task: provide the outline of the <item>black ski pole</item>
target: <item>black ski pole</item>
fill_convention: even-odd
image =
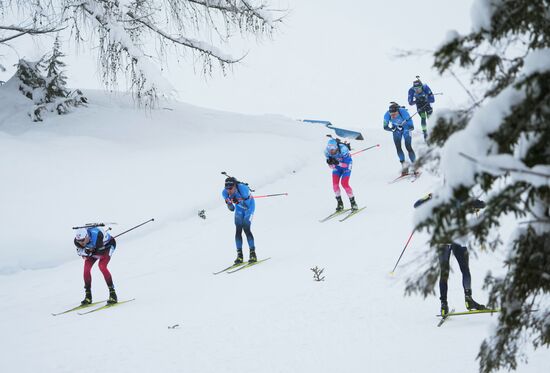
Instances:
[[[154,221],[154,218],[151,218],[151,219],[133,227],[113,237],[114,238],[118,237],[129,232],[133,230],[150,222]]]
[[[406,243],[404,248],[401,253],[393,269],[390,273],[390,275],[393,275],[395,270],[407,247],[415,231],[414,228],[410,235]]]

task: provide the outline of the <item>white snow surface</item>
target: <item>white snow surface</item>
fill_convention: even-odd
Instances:
[[[439,182],[425,173],[418,181],[387,184],[400,170],[390,134],[381,130],[364,131],[366,141],[351,143],[356,150],[379,142],[382,146],[355,156],[351,184],[360,205],[368,209],[345,222],[317,222],[335,208],[330,172],[323,158],[326,129],[303,124],[281,116],[251,116],[207,110],[176,102],[161,103],[162,109],[146,112],[135,109],[130,98],[85,91],[90,106],[63,116],[50,115],[40,124],[31,123],[22,108],[29,102],[0,87],[0,146],[2,150],[0,196],[2,237],[0,269],[0,331],[0,372],[365,372],[477,372],[475,357],[480,343],[497,321],[494,315],[459,316],[437,329],[438,298],[403,297],[404,274],[413,270],[427,236],[415,234],[394,277],[388,275],[412,229],[413,202],[433,189]],[[83,296],[82,260],[74,254],[72,225],[95,221],[113,221],[113,235],[152,217],[156,221],[119,238],[110,266],[120,300],[136,298],[134,302],[89,315],[68,314],[54,317],[50,314],[76,306]],[[289,192],[288,197],[257,199],[253,228],[259,257],[271,260],[234,274],[211,275],[231,263],[235,257],[233,214],[228,211],[220,195],[223,185],[222,170],[249,182],[259,194]],[[470,259],[475,298],[483,303],[482,279],[487,269],[499,270],[503,252]],[[529,354],[529,364],[520,366],[520,372],[544,372],[549,356],[548,349]],[[449,301],[453,308],[464,310],[460,275],[454,271],[449,281]],[[96,265],[92,271],[94,300],[104,300],[108,291]],[[325,268],[326,281],[314,283],[310,267]],[[197,216],[198,209],[206,209],[206,221]],[[420,143],[421,134],[416,133],[413,144]],[[450,266],[459,268],[453,258]]]

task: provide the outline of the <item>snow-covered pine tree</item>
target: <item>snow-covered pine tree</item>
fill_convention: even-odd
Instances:
[[[55,40],[52,52],[49,58],[45,62],[46,78],[45,83],[45,102],[52,102],[61,97],[64,98],[68,96],[70,92],[66,87],[66,78],[62,69],[67,65],[60,59],[65,56],[61,51],[59,38],[58,36]]]
[[[449,113],[439,117],[429,138],[440,156],[440,171],[446,184],[434,194],[434,198],[417,210],[417,229],[425,229],[432,235],[422,271],[407,281],[406,293],[416,292],[426,296],[433,292],[439,273],[436,247],[458,236],[471,235],[470,250],[486,247],[505,251],[504,274],[487,274],[484,286],[490,292],[489,304],[500,309],[497,328],[483,343],[478,355],[481,372],[488,373],[503,369],[517,369],[522,341],[529,340],[534,349],[550,346],[550,216],[550,31],[548,15],[549,0],[477,0],[474,4],[474,30],[463,36],[451,31],[446,41],[435,53],[434,67],[442,74],[456,65],[472,71],[472,83],[487,88],[484,97],[470,108]],[[467,219],[473,190],[483,192],[488,207],[475,219]],[[515,230],[512,234],[498,230],[505,220],[512,220]]]
[[[66,65],[61,59],[64,55],[61,50],[61,44],[58,36],[54,43],[51,55],[44,63],[46,72],[45,84],[44,88],[43,101],[35,105],[32,116],[34,121],[42,121],[41,112],[45,110],[50,111],[55,111],[60,115],[68,112],[71,106],[75,107],[87,102],[87,100],[79,89],[73,93],[66,88],[66,78],[63,69]]]
[[[45,81],[40,70],[42,68],[43,60],[35,62],[30,62],[21,58],[17,65],[17,69],[15,75],[19,81],[19,90],[23,95],[37,103],[41,102],[43,91],[42,89],[45,85]]]

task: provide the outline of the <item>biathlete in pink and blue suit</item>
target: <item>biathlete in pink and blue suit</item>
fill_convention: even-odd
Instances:
[[[340,142],[334,139],[330,139],[326,147],[325,154],[327,163],[332,170],[332,176],[333,188],[337,201],[336,211],[342,211],[344,208],[341,196],[340,182],[350,200],[352,212],[358,209],[354,196],[353,191],[349,184],[349,180],[351,175],[352,163],[352,159],[348,145]]]

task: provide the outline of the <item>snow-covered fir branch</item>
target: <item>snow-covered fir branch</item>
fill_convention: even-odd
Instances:
[[[432,131],[433,144],[439,147],[427,161],[437,159],[444,184],[433,193],[433,198],[418,209],[415,219],[417,229],[429,230],[431,248],[427,249],[420,276],[413,276],[407,283],[407,292],[416,292],[426,295],[431,293],[437,280],[437,247],[466,238],[472,251],[485,247],[506,249],[505,272],[502,276],[486,275],[485,287],[490,291],[490,304],[501,309],[497,329],[482,345],[478,356],[481,372],[488,373],[504,368],[516,369],[520,340],[529,335],[535,348],[550,345],[550,325],[547,321],[550,306],[544,299],[550,292],[550,287],[546,277],[550,270],[550,187],[550,155],[548,151],[550,136],[550,36],[548,25],[548,2],[543,0],[511,0],[489,1],[477,0],[475,6],[474,31],[464,36],[451,32],[435,54],[435,66],[442,74],[457,65],[472,72],[472,85],[482,81],[488,87],[482,99],[469,109],[441,115]],[[471,201],[479,196],[473,196],[472,190],[483,192],[487,207],[475,218],[471,213]],[[505,218],[514,220],[517,232],[509,237],[500,233],[501,221]]]

